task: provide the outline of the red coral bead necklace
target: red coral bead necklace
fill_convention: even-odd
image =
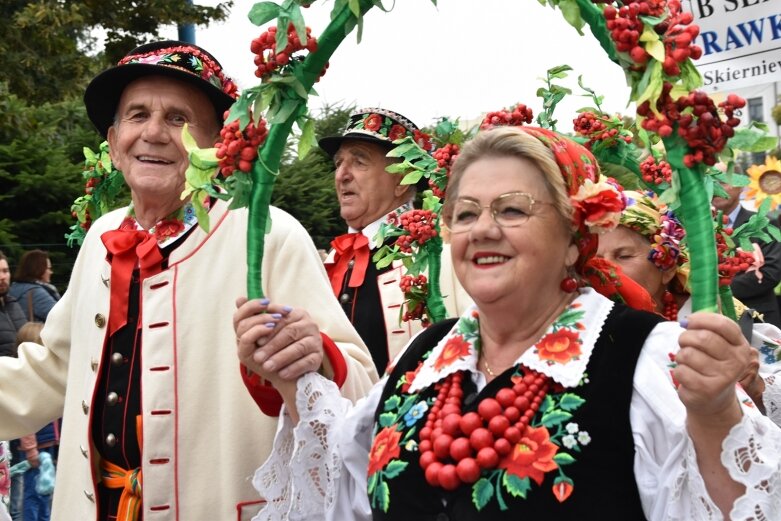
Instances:
[[[501,459],[509,454],[521,439],[551,386],[551,379],[545,375],[529,370],[523,377],[515,380],[512,386],[499,389],[494,397],[487,397],[481,400],[475,412],[462,413],[462,382],[465,372],[458,372],[450,375],[437,387],[438,393],[435,401],[420,432],[420,464],[430,485],[452,490],[463,484],[475,483],[483,470],[497,468]]]

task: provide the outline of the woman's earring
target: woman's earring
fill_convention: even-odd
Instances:
[[[569,274],[560,282],[560,289],[567,293],[574,293],[578,287],[578,283],[577,279],[570,274]]]

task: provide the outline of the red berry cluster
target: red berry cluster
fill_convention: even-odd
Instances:
[[[575,132],[590,139],[585,145],[590,149],[595,142],[600,141],[609,146],[615,144],[618,138],[630,144],[632,140],[631,132],[621,132],[621,122],[613,118],[603,115],[598,115],[592,112],[589,111],[580,113],[573,123]]]
[[[452,374],[439,388],[436,400],[429,412],[425,425],[420,431],[419,462],[429,484],[452,491],[462,484],[476,483],[484,469],[496,469],[501,459],[511,453],[513,449],[522,439],[530,422],[538,410],[551,384],[547,377],[534,373],[527,374],[521,378],[513,377],[513,387],[500,389],[494,397],[485,398],[478,404],[477,412],[469,412],[462,415],[461,406],[463,395],[461,384],[463,372]]]
[[[429,186],[437,197],[444,198],[445,194],[444,190],[450,177],[452,166],[460,152],[460,148],[457,144],[448,143],[433,151],[432,156],[437,162],[437,168],[434,173],[436,179],[429,179]]]
[[[427,293],[427,279],[425,275],[420,275],[416,277],[409,275],[404,275],[401,279],[399,286],[404,293],[410,293],[414,287],[416,288],[420,288],[423,293]]]
[[[731,228],[723,228],[723,233],[716,233],[716,243],[718,259],[718,264],[719,286],[729,286],[736,275],[749,269],[754,262],[754,258],[751,253],[735,250],[734,255],[730,255],[731,250],[726,242],[723,234],[731,235],[733,231]]]
[[[416,209],[403,213],[400,217],[400,221],[403,228],[409,234],[400,236],[395,243],[403,253],[411,253],[411,246],[416,243],[422,245],[431,238],[436,236],[437,232],[434,226],[437,214],[430,210],[420,210]]]
[[[646,183],[658,185],[665,183],[671,183],[672,173],[671,166],[667,162],[662,160],[657,163],[657,162],[653,156],[648,156],[640,165],[640,167],[642,178]]]
[[[488,113],[483,120],[480,126],[481,131],[499,126],[520,126],[526,123],[531,123],[533,119],[533,111],[524,104],[520,103],[509,110],[505,109]]]
[[[662,66],[665,73],[669,76],[677,76],[681,73],[679,64],[689,58],[698,59],[702,54],[702,48],[691,44],[699,33],[699,27],[690,23],[694,20],[691,13],[682,11],[681,4],[678,0],[631,0],[618,9],[611,5],[604,6],[603,13],[615,44],[618,51],[627,53],[635,64],[644,65],[651,57],[640,44],[640,37],[645,29],[641,17],[658,17],[664,14],[665,6],[670,11],[665,20],[655,25],[654,30],[661,38],[665,48],[665,59]]]
[[[744,99],[734,94],[730,94],[725,101],[717,106],[707,94],[701,91],[694,91],[674,102],[670,95],[672,83],[665,82],[656,106],[662,117],[654,116],[648,100],[641,104],[637,110],[638,115],[645,117],[642,123],[644,129],[656,132],[662,137],[668,137],[672,132],[674,123],[678,123],[678,134],[686,140],[691,150],[684,158],[684,164],[690,168],[701,162],[711,166],[717,164],[717,156],[726,145],[729,138],[734,135],[734,129],[741,121],[734,116],[735,109],[744,107],[746,103]],[[726,117],[726,121],[722,121],[719,112],[720,108]]]
[[[232,175],[237,169],[243,172],[249,172],[252,168],[252,164],[258,156],[258,148],[265,140],[268,134],[265,120],[261,119],[256,127],[250,113],[250,122],[243,131],[239,129],[239,120],[235,120],[223,127],[220,133],[222,141],[215,144],[217,150],[216,155],[219,160],[220,173],[226,178]],[[229,111],[224,112],[224,118],[228,117]]]
[[[303,57],[293,57],[294,53],[304,50],[314,53],[317,49],[317,40],[311,36],[311,29],[306,26],[306,39],[302,42],[299,38],[292,23],[288,26],[288,44],[281,52],[276,52],[276,34],[277,28],[273,26],[256,38],[252,40],[250,50],[255,55],[254,62],[257,67],[255,75],[260,78],[270,75],[274,70],[278,70],[290,63],[291,59]],[[328,66],[327,63],[320,76],[324,74]]]

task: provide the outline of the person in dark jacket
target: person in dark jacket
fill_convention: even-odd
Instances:
[[[24,313],[15,298],[8,294],[11,280],[9,266],[7,257],[0,251],[0,356],[12,356],[15,352],[16,335],[18,330],[26,321]]]
[[[16,339],[17,331],[27,322],[23,311],[14,298],[8,294],[11,281],[10,270],[7,258],[0,250],[0,356],[16,356]],[[22,511],[22,476],[15,476],[11,481],[10,513],[14,521],[21,519]],[[20,454],[18,450],[18,443],[12,443],[11,446],[14,463],[19,461]]]
[[[49,312],[56,302],[61,298],[57,288],[51,284],[52,265],[47,252],[37,249],[24,253],[20,259],[14,275],[14,280],[10,287],[9,294],[15,298],[26,313],[27,319],[33,322],[44,322]]]
[[[735,276],[731,285],[732,294],[747,306],[756,310],[762,315],[765,322],[781,327],[781,313],[774,291],[775,286],[781,281],[781,243],[774,241],[767,242],[757,241],[764,257],[764,263],[760,269],[762,275],[760,279],[755,272],[744,272]],[[712,198],[712,205],[718,210],[722,211],[729,220],[728,226],[735,229],[744,224],[756,213],[743,207],[740,203],[740,197],[743,187],[723,184],[729,198],[716,197]],[[734,174],[745,175],[736,165]],[[716,166],[722,170],[726,167],[721,164]]]

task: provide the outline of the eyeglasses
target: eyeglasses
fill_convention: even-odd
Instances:
[[[467,198],[459,198],[447,201],[444,206],[442,213],[444,221],[451,233],[460,233],[469,231],[478,220],[484,208],[488,208],[492,217],[496,224],[503,228],[516,227],[525,223],[532,214],[535,204],[552,204],[535,200],[531,194],[520,192],[511,192],[500,195],[489,204],[483,206],[473,199]]]

